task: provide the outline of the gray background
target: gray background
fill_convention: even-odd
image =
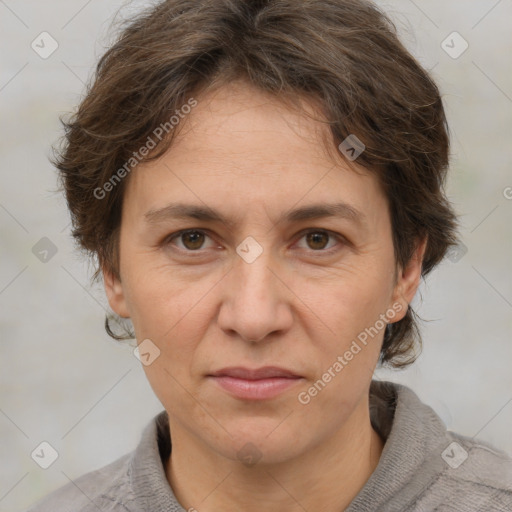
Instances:
[[[102,289],[89,286],[91,272],[86,261],[74,250],[69,234],[69,219],[63,199],[56,190],[56,173],[48,161],[51,146],[61,134],[58,115],[73,108],[81,96],[92,67],[109,42],[108,24],[123,2],[94,0],[30,1],[0,0],[1,63],[0,68],[1,147],[0,184],[0,462],[0,511],[21,511],[44,495],[86,472],[107,464],[136,446],[142,429],[162,407],[153,394],[131,347],[109,339],[102,328],[106,302]],[[393,0],[380,3],[390,12],[411,52],[432,72],[442,91],[451,129],[453,153],[448,193],[462,219],[462,237],[468,252],[458,259],[446,260],[422,286],[415,300],[420,315],[430,321],[423,324],[424,352],[414,367],[402,372],[378,371],[376,376],[408,384],[442,416],[450,430],[481,438],[512,454],[512,340],[512,235],[512,188],[511,159],[512,108],[511,33],[512,1]],[[44,471],[29,456],[42,441],[48,441],[60,455],[53,465]],[[470,44],[468,50],[455,60],[444,51],[440,43],[455,30]],[[44,60],[30,46],[43,30],[49,32],[60,47]],[[42,263],[31,250],[42,237],[48,237],[58,251]],[[134,1],[122,11],[125,16],[137,10],[144,3]]]

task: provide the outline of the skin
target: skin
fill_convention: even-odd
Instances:
[[[158,160],[138,166],[126,186],[121,225],[119,279],[104,268],[105,286],[110,305],[119,316],[132,318],[138,342],[149,338],[160,350],[160,356],[144,369],[151,386],[169,415],[172,453],[165,465],[166,476],[179,502],[187,509],[193,507],[200,512],[227,511],[339,511],[345,509],[364,485],[378,463],[384,443],[371,426],[368,401],[369,387],[379,356],[384,330],[372,339],[308,404],[299,403],[298,394],[308,390],[349,347],[354,339],[394,305],[402,308],[391,321],[401,320],[419,285],[425,241],[419,244],[407,268],[396,268],[387,200],[375,176],[355,163],[329,157],[320,139],[325,127],[241,81],[201,95],[170,150]],[[286,367],[303,377],[276,398],[250,402],[231,396],[205,375],[228,366],[262,367],[270,365]],[[365,216],[364,226],[346,218],[329,217],[277,223],[277,218],[293,209],[317,203],[342,202],[350,204]],[[155,216],[150,223],[146,214],[178,201],[217,210],[234,223]],[[264,251],[250,264],[236,253],[237,246],[250,235]],[[258,461],[250,466],[236,456],[248,442],[257,447]],[[191,238],[169,236],[183,229],[203,230]],[[317,238],[309,239],[303,230],[312,230]],[[305,101],[305,108],[314,113],[314,105]]]

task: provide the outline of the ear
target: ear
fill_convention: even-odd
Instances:
[[[402,307],[399,314],[392,321],[397,322],[403,318],[407,312],[408,306],[413,299],[419,286],[421,278],[422,264],[427,244],[427,236],[419,241],[411,258],[405,268],[399,268],[396,282],[393,294],[392,304],[399,303]]]
[[[130,316],[126,302],[123,286],[120,277],[115,274],[112,269],[108,269],[104,266],[102,270],[104,281],[104,285],[109,304],[112,310],[118,315],[123,318],[129,318]]]

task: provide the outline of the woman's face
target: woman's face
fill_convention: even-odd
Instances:
[[[169,414],[172,433],[186,432],[211,450],[234,460],[252,451],[267,462],[282,462],[313,448],[349,424],[355,424],[367,415],[367,393],[382,343],[386,317],[391,323],[402,319],[418,285],[420,266],[417,262],[396,274],[390,219],[386,199],[375,177],[360,167],[357,174],[342,161],[331,161],[322,148],[319,124],[286,108],[277,100],[238,82],[202,97],[185,120],[184,128],[169,151],[159,160],[135,168],[125,190],[120,237],[120,281],[106,274],[106,287],[111,307],[119,314],[132,319],[139,344],[142,360],[151,386]],[[234,371],[215,372],[234,367],[254,370],[272,366],[286,370],[296,377],[268,373],[244,379]]]

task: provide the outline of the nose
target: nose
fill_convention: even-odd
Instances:
[[[273,259],[270,250],[264,250],[255,261],[249,263],[236,254],[232,269],[221,282],[222,289],[221,294],[222,300],[218,317],[219,327],[232,336],[236,334],[245,341],[258,342],[266,340],[273,336],[282,335],[292,326],[293,316],[290,300],[292,295],[282,271]]]

